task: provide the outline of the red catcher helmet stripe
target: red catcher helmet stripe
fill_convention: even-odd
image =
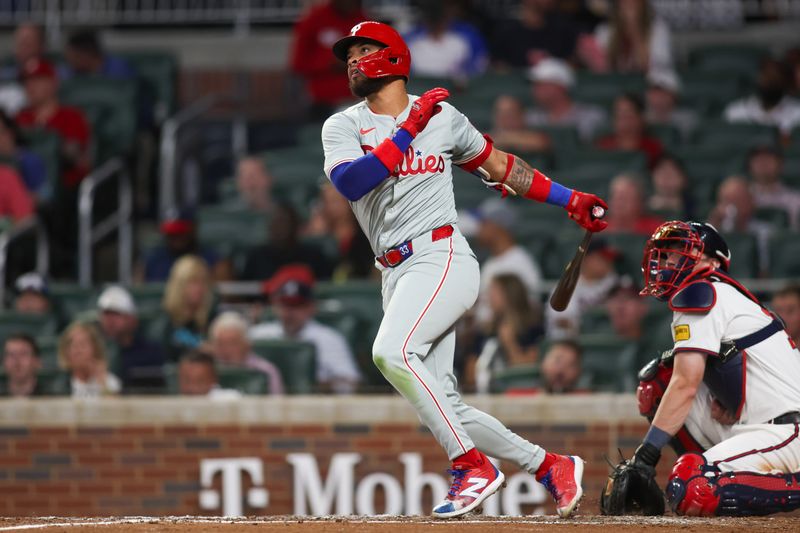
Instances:
[[[334,55],[342,61],[346,61],[348,49],[356,42],[362,40],[375,42],[386,47],[379,51],[364,57],[358,63],[359,70],[366,76],[370,78],[377,78],[386,76],[397,75],[408,78],[410,70],[411,58],[407,45],[397,31],[389,25],[374,21],[364,21],[354,26],[350,31],[349,35],[337,41],[332,48]]]

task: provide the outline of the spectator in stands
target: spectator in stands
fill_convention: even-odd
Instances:
[[[646,73],[650,71],[673,68],[671,33],[667,24],[656,15],[649,0],[616,0],[613,4],[608,23],[599,25],[596,30],[595,37],[598,44],[606,53],[606,69],[616,72],[635,72]]]
[[[769,145],[754,147],[749,154],[747,162],[748,175],[752,181],[751,189],[756,208],[774,208],[784,210],[787,214],[790,227],[796,231],[800,226],[800,192],[785,185],[780,178],[784,165],[784,156],[779,148]]]
[[[543,152],[551,149],[551,141],[547,134],[526,127],[525,120],[525,110],[521,101],[516,97],[509,95],[499,95],[493,104],[493,111],[491,136],[496,146],[505,150],[515,152]]]
[[[156,247],[145,258],[143,266],[139,267],[137,277],[148,282],[161,282],[166,281],[173,266],[178,259],[187,255],[196,255],[202,258],[211,270],[216,281],[230,279],[230,263],[222,258],[212,249],[200,246],[197,239],[197,228],[193,213],[188,210],[181,210],[170,214],[160,225],[160,231],[164,238],[164,244]]]
[[[481,248],[488,250],[489,256],[481,267],[481,280],[478,300],[476,306],[476,316],[479,324],[487,325],[492,317],[489,295],[490,281],[501,274],[514,274],[519,277],[531,301],[536,300],[542,290],[542,274],[539,266],[528,252],[516,242],[514,233],[519,227],[516,210],[512,204],[499,198],[489,198],[480,205],[476,213],[480,223],[477,236],[477,242]]]
[[[60,79],[64,80],[82,76],[92,76],[112,79],[137,80],[137,74],[134,68],[125,60],[119,57],[109,54],[104,50],[98,35],[95,31],[87,29],[73,31],[68,37],[65,49],[66,66],[58,72]]]
[[[14,301],[14,310],[21,313],[39,315],[45,315],[53,312],[54,305],[50,298],[48,284],[45,278],[37,272],[29,272],[18,277],[15,281],[15,286],[16,297]]]
[[[605,112],[597,106],[574,101],[569,92],[575,84],[574,72],[567,62],[553,58],[548,58],[541,61],[529,70],[529,78],[532,83],[532,94],[536,107],[526,115],[526,124],[533,129],[544,126],[568,126],[576,128],[581,138],[585,142],[589,141],[597,130],[604,125],[607,118]]]
[[[491,52],[493,60],[497,65],[515,68],[527,68],[548,57],[553,57],[568,61],[575,57],[579,28],[575,21],[565,16],[554,8],[556,3],[552,0],[522,0],[519,13],[496,24],[491,39]]]
[[[488,50],[483,38],[474,26],[457,18],[459,8],[457,0],[422,0],[419,4],[420,21],[403,36],[412,55],[412,75],[427,77],[444,77],[460,80],[465,80],[484,72],[488,64]]]
[[[311,114],[317,118],[327,118],[336,106],[353,98],[344,71],[344,65],[330,52],[333,44],[342,37],[346,36],[354,25],[369,19],[362,10],[360,0],[328,0],[309,9],[295,24],[293,30],[290,60],[291,71],[305,79],[312,105]]]
[[[647,87],[645,95],[646,108],[645,115],[646,124],[655,125],[673,126],[679,131],[683,140],[687,139],[698,123],[698,116],[693,110],[681,108],[677,106],[681,86],[677,73],[672,70],[651,70],[647,76]]]
[[[544,356],[541,366],[541,373],[542,387],[547,393],[556,394],[575,392],[582,373],[582,349],[577,342],[570,340],[561,340],[551,344]]]
[[[268,170],[262,157],[256,156],[248,156],[239,160],[237,165],[236,180],[238,195],[238,206],[247,210],[258,213],[271,213],[274,208],[274,201],[272,195],[273,177]]]
[[[789,71],[790,77],[790,87],[789,94],[796,98],[800,98],[800,46],[796,46],[786,50],[783,60]]]
[[[286,203],[276,205],[269,224],[269,242],[264,245],[252,248],[247,254],[241,279],[248,280],[256,280],[268,278],[275,274],[279,268],[287,264],[300,263],[310,266],[314,272],[315,276],[320,279],[329,279],[332,271],[332,266],[329,261],[320,251],[317,247],[303,243],[300,237],[302,222],[296,210],[290,205]]]
[[[778,127],[783,136],[788,137],[792,129],[800,123],[800,101],[788,95],[791,85],[790,76],[785,65],[774,59],[768,58],[761,61],[756,84],[756,94],[731,102],[724,111],[724,118],[729,122],[753,123]]]
[[[649,236],[663,222],[662,218],[647,213],[645,205],[645,186],[641,179],[634,175],[626,173],[613,178],[609,187],[609,207],[607,217],[609,224],[607,230],[611,232],[621,232]]]
[[[108,351],[115,356],[110,358],[115,362],[114,369],[120,378],[125,392],[152,393],[160,392],[164,386],[163,368],[166,362],[165,355],[161,346],[145,338],[140,327],[137,307],[131,294],[122,286],[110,286],[103,291],[97,301],[99,328],[105,339]]]
[[[533,365],[538,361],[539,350],[538,345],[544,334],[539,307],[533,305],[527,295],[526,287],[517,275],[508,273],[497,275],[491,279],[488,289],[488,300],[491,313],[491,320],[478,347],[479,351],[475,363],[475,380],[478,392],[484,393],[489,391],[491,376],[497,372],[509,367]],[[466,365],[468,376],[471,362]]]
[[[75,188],[88,172],[91,164],[90,151],[90,127],[82,111],[72,107],[61,105],[58,98],[58,82],[55,69],[52,64],[44,60],[32,59],[25,64],[20,75],[24,83],[28,105],[16,117],[17,123],[23,128],[43,128],[57,133],[61,141],[61,157],[64,162],[62,177],[63,184],[68,188]]]
[[[796,345],[800,345],[800,285],[792,285],[776,292],[771,301],[771,308],[780,316],[784,323],[788,334]]]
[[[609,293],[606,300],[606,307],[610,320],[613,333],[622,338],[637,343],[645,334],[643,322],[648,310],[647,301],[638,295],[640,290],[628,276],[621,278],[617,284]]]
[[[264,291],[268,294],[278,321],[258,324],[250,328],[249,335],[251,340],[283,338],[309,342],[315,345],[317,357],[317,382],[323,389],[338,393],[351,393],[355,391],[361,376],[353,354],[344,337],[337,331],[320,323],[313,319],[316,309],[313,293],[314,274],[306,265],[286,265],[276,272],[274,276],[265,282]]]
[[[659,140],[647,135],[644,117],[644,105],[642,100],[638,95],[627,93],[619,96],[615,99],[613,107],[613,133],[598,139],[594,145],[603,150],[615,150],[640,151],[646,155],[648,168],[652,169],[654,164],[663,152],[663,146]]]
[[[40,198],[47,198],[50,194],[45,163],[39,155],[25,148],[22,144],[21,134],[17,125],[6,113],[0,110],[0,160],[13,166],[18,170],[28,192]]]
[[[206,396],[211,399],[218,400],[228,400],[240,398],[241,394],[237,390],[221,388],[214,359],[210,354],[193,349],[181,357],[178,369],[179,394],[189,396]]]
[[[270,362],[254,353],[251,348],[251,343],[248,337],[248,323],[239,313],[228,311],[220,314],[211,324],[209,330],[209,336],[211,352],[218,363],[227,366],[250,369],[263,373],[266,377],[269,388],[269,395],[280,395],[284,393],[283,381],[279,370]]]
[[[336,240],[338,252],[338,263],[333,267],[332,281],[342,281],[352,279],[363,279],[380,276],[380,271],[374,267],[375,257],[368,240],[360,228],[347,199],[327,180],[320,186],[320,197],[313,209],[308,223],[304,231],[305,236],[318,237],[327,236]]]
[[[3,361],[3,370],[6,378],[0,383],[0,396],[19,397],[30,397],[41,396],[45,394],[36,376],[42,365],[38,346],[34,338],[26,334],[13,334],[6,337],[4,344]]]
[[[767,272],[768,264],[769,239],[773,232],[772,226],[767,222],[754,219],[755,203],[747,180],[741,176],[731,176],[722,181],[717,190],[717,200],[708,217],[708,221],[724,233],[741,233],[750,234],[755,237],[758,244],[759,267],[762,273]]]
[[[176,361],[181,354],[188,349],[198,348],[202,343],[210,322],[215,314],[215,298],[213,284],[208,266],[203,259],[195,255],[186,255],[177,260],[171,270],[165,289],[162,307],[164,314],[154,328],[160,331],[168,361]]]
[[[572,297],[568,306],[564,311],[558,312],[547,306],[545,315],[547,336],[551,339],[561,339],[573,337],[580,331],[580,322],[582,314],[589,308],[600,305],[604,302],[611,289],[618,283],[619,276],[616,270],[616,263],[621,257],[620,252],[610,246],[603,237],[595,237],[590,243],[581,266],[580,274]]]
[[[122,387],[119,378],[108,371],[108,362],[105,347],[99,331],[92,325],[85,322],[75,321],[61,335],[58,345],[58,357],[60,365],[70,373],[71,379],[71,395],[75,398],[94,398],[102,396],[119,394]]]
[[[15,30],[13,40],[13,56],[11,60],[0,68],[0,108],[11,116],[15,116],[26,104],[25,90],[20,83],[19,74],[23,67],[29,60],[43,58],[45,51],[44,35],[41,27],[32,23],[21,23]]]
[[[6,165],[0,164],[0,219],[7,217],[17,223],[22,221],[28,218],[34,214],[34,201],[32,196],[27,190],[21,177],[13,167]]]
[[[646,206],[649,211],[662,214],[667,218],[689,219],[693,218],[694,208],[694,202],[689,189],[689,179],[682,162],[675,157],[667,154],[657,159],[652,172],[652,193],[648,199]]]

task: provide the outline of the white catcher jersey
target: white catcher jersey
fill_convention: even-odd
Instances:
[[[786,332],[782,330],[763,341],[744,350],[741,380],[729,385],[741,394],[739,424],[760,424],[788,412],[800,410],[800,353],[794,346]],[[675,351],[697,351],[707,354],[709,358],[718,357],[721,342],[735,340],[755,332],[768,325],[773,319],[761,307],[726,282],[712,281],[716,294],[716,304],[706,313],[675,312],[673,319],[672,330]]]
[[[453,192],[452,165],[465,164],[490,148],[482,135],[463,114],[446,102],[441,102],[442,111],[433,117],[423,131],[412,141],[403,161],[386,180],[351,205],[358,221],[377,256],[388,249],[438,227],[458,222]],[[333,168],[343,163],[355,160],[373,149],[387,138],[394,135],[408,115],[412,104],[418,97],[409,94],[409,104],[397,118],[373,113],[364,101],[329,117],[322,127],[322,141],[325,154],[324,170],[329,179]]]

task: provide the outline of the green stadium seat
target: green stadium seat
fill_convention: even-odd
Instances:
[[[540,382],[540,369],[538,365],[522,365],[504,369],[493,374],[490,383],[490,392],[495,393],[504,393],[515,389],[526,390],[534,389],[538,387]]]
[[[35,338],[38,347],[43,368],[49,370],[59,369],[60,367],[58,360],[58,347],[59,337],[55,335],[40,335]]]
[[[606,107],[610,107],[616,97],[623,93],[631,93],[642,94],[646,87],[645,77],[640,74],[615,73],[601,74],[583,71],[578,73],[576,83],[572,90],[572,97],[578,101],[592,103]]]
[[[658,139],[667,150],[671,150],[680,145],[681,141],[681,132],[676,126],[668,124],[661,124],[657,125],[649,125],[647,128],[649,134]]]
[[[800,233],[785,230],[775,232],[770,241],[770,274],[775,277],[786,277],[797,278],[800,274]]]
[[[144,312],[160,312],[165,288],[165,283],[152,282],[152,283],[137,284],[128,288],[137,306],[140,315]]]
[[[611,334],[590,334],[580,335],[577,341],[583,349],[583,372],[588,378],[592,391],[615,392],[630,392],[635,390],[637,368],[636,367],[636,344]]]
[[[71,388],[70,381],[70,377],[68,373],[62,370],[41,370],[36,376],[45,395],[50,396],[66,396],[70,395]]]
[[[137,82],[99,78],[74,78],[61,84],[60,95],[64,103],[78,107],[85,111],[91,123],[93,137],[96,144],[95,163],[99,164],[114,156],[128,154],[133,148],[137,131],[138,111],[138,86]]]
[[[344,283],[322,282],[317,284],[315,288],[315,295],[318,300],[335,300],[341,302],[345,307],[350,308],[358,309],[373,315],[377,312],[382,315],[382,306],[381,283],[369,280],[356,280]]]
[[[679,106],[687,107],[710,118],[720,116],[727,104],[744,95],[742,77],[737,73],[725,73],[691,69],[680,72],[681,80],[681,88],[679,98]]]
[[[157,123],[161,123],[167,118],[174,113],[177,107],[177,91],[178,61],[175,55],[167,51],[147,50],[149,51],[123,51],[114,53],[126,60],[135,68],[143,86],[143,92],[153,104],[154,117]]]
[[[774,145],[778,142],[778,128],[758,124],[738,123],[731,123],[724,121],[703,121],[698,126],[693,134],[692,145],[694,149],[715,148],[725,150],[739,149],[745,151],[754,146],[763,144]]]
[[[17,333],[24,333],[36,337],[40,335],[54,335],[57,331],[57,320],[54,314],[40,315],[28,314],[8,310],[0,312],[0,340],[4,339],[8,336]]]
[[[789,219],[788,212],[784,209],[772,207],[760,207],[755,210],[754,217],[759,220],[767,222],[778,228],[789,228]]]
[[[608,333],[611,329],[611,320],[608,312],[604,305],[596,307],[591,307],[582,314],[580,320],[580,332],[583,334],[597,334]]]
[[[329,310],[321,309],[316,313],[315,319],[321,323],[335,329],[345,337],[350,347],[354,350],[362,341],[362,331],[366,320],[354,312],[344,312],[334,309]]]
[[[769,50],[758,45],[738,43],[736,44],[718,44],[697,46],[690,50],[688,62],[691,68],[711,72],[736,73],[753,80],[757,74],[760,61],[769,55]]]
[[[231,255],[237,246],[254,246],[265,243],[267,239],[268,218],[262,214],[245,211],[239,209],[233,210],[224,206],[207,206],[199,208],[197,216],[198,228],[198,238],[201,243],[211,246],[224,255]]]
[[[255,353],[274,364],[280,370],[288,394],[308,394],[314,392],[316,388],[316,347],[310,343],[287,340],[260,340],[253,342],[252,348]]]
[[[735,151],[722,147],[684,147],[675,150],[675,155],[681,160],[685,167],[693,187],[697,186],[698,182],[715,184],[733,173],[741,173],[743,169],[745,153],[741,151]],[[713,200],[713,195],[708,198],[704,198],[694,193],[694,198],[698,200]]]
[[[271,150],[263,153],[266,166],[274,177],[276,186],[283,185],[297,186],[298,183],[309,184],[318,184],[324,176],[324,156],[322,152],[321,142],[314,146],[302,146]]]
[[[730,249],[731,255],[730,274],[736,278],[752,278],[758,276],[759,272],[758,246],[756,239],[752,234],[746,233],[724,233],[723,236]]]
[[[219,383],[222,388],[237,390],[243,394],[250,395],[261,395],[269,393],[269,385],[267,377],[264,373],[253,369],[224,367],[218,367]]]
[[[70,319],[88,310],[92,310],[96,308],[96,299],[97,295],[94,288],[84,288],[77,284],[67,283],[50,283],[49,290],[52,298],[57,304],[57,308],[61,315]]]
[[[610,182],[616,175],[627,172],[642,174],[646,173],[646,157],[642,152],[620,151],[608,151],[591,149],[577,152],[571,156],[569,162],[558,162],[559,174],[566,183],[581,190],[605,196]]]
[[[531,85],[526,76],[524,70],[504,73],[488,73],[470,80],[467,89],[451,95],[449,101],[463,112],[465,109],[484,108],[492,109],[495,101],[500,95],[508,95],[513,96],[520,100],[523,104],[527,104],[531,98]]]

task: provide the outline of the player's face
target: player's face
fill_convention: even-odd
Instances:
[[[347,58],[347,69],[348,81],[351,92],[356,96],[361,97],[366,97],[376,92],[386,84],[388,80],[385,78],[372,79],[365,76],[356,68],[357,62],[364,57],[378,51],[381,47],[376,44],[362,41],[354,44],[348,49]]]

